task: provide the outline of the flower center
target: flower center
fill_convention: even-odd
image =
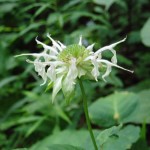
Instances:
[[[61,53],[60,51],[60,54],[58,56],[59,59],[64,62],[68,63],[72,58],[76,58],[77,62],[78,63],[79,63],[85,59],[85,58],[89,56],[89,51],[87,50],[86,49],[84,46],[76,45],[78,44],[74,44],[72,45],[67,46]]]

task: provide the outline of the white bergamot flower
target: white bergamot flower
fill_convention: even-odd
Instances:
[[[47,36],[51,41],[53,46],[49,46],[41,42],[36,38],[36,40],[37,44],[41,44],[43,46],[44,50],[43,52],[39,53],[33,53],[17,55],[16,57],[21,56],[26,56],[24,55],[36,57],[34,61],[27,59],[27,62],[32,63],[33,63],[35,67],[35,71],[41,76],[44,81],[41,85],[44,85],[48,80],[50,81],[48,85],[48,86],[53,85],[52,102],[53,102],[58,92],[62,89],[63,92],[67,100],[68,99],[69,100],[74,92],[75,85],[77,81],[77,78],[83,78],[92,79],[97,81],[99,76],[101,72],[100,69],[102,68],[106,68],[106,72],[102,74],[102,78],[105,82],[105,78],[110,74],[112,67],[116,67],[130,72],[134,72],[117,65],[117,61],[116,52],[114,49],[115,46],[120,43],[125,41],[126,38],[120,41],[115,43],[108,46],[103,47],[99,49],[95,52],[93,50],[94,44],[92,44],[87,47],[83,46],[82,41],[82,36],[80,36],[79,43],[66,46],[59,41],[53,40],[49,34],[47,34]],[[113,56],[110,61],[107,60],[102,58],[102,52],[108,50],[112,52]]]

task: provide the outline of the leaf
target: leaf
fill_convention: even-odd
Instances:
[[[104,5],[108,11],[109,7],[117,0],[104,0],[106,1],[102,0],[94,0],[94,2],[100,5]]]
[[[119,93],[117,92],[113,94],[104,98],[101,98],[97,100],[89,107],[89,112],[91,120],[95,123],[100,126],[106,126],[106,127],[114,125],[117,123],[122,123],[124,119],[125,118],[133,112],[136,107],[138,98],[139,97],[135,95],[137,94],[126,92],[121,92]]]
[[[130,32],[130,34],[128,36],[128,43],[130,44],[134,44],[142,42],[141,41],[140,32],[138,31],[134,31]]]
[[[97,139],[98,139],[100,144],[98,145],[102,148],[99,150],[126,150],[130,148],[131,148],[132,144],[137,141],[140,135],[140,129],[141,128],[137,127],[131,125],[129,125],[120,130],[120,127],[122,126],[114,127],[110,128],[101,132],[98,136]],[[102,140],[103,142],[100,141]],[[105,142],[104,140],[105,138]]]
[[[15,150],[30,150],[27,148],[15,148],[17,149],[12,149]]]
[[[127,90],[131,92],[131,91],[134,92],[138,93],[139,92],[143,90],[150,89],[150,79],[146,79],[142,81],[137,84],[135,84],[127,89]]]
[[[83,144],[84,145],[86,139],[89,134],[88,131],[84,130],[77,131],[73,130],[64,130],[64,131],[57,133],[54,134],[49,136],[46,138],[35,144],[31,147],[31,150],[43,150],[44,147],[48,147],[52,145],[53,144],[68,144],[74,146],[81,146],[81,148]]]
[[[142,41],[144,45],[150,47],[150,17],[146,22],[141,30],[141,35]]]
[[[41,6],[35,13],[33,17],[34,18],[38,16],[44,11],[46,10],[44,9],[47,9],[49,5],[50,4],[41,4]]]
[[[148,145],[146,141],[147,140],[143,140],[142,139],[138,140],[135,144],[134,143],[131,149],[132,150],[150,150],[150,146],[149,148]]]
[[[0,88],[1,88],[11,82],[18,79],[18,76],[12,76],[10,77],[5,78],[1,81],[0,82]]]
[[[17,3],[3,3],[5,4],[1,4],[0,7],[0,13],[7,13],[13,11],[13,10],[17,5]]]
[[[84,150],[83,148],[75,147],[75,146],[71,146],[71,145],[65,145],[65,144],[54,144],[54,145],[49,146],[45,150]],[[44,149],[43,150],[44,150]]]
[[[42,123],[46,118],[47,117],[43,117],[38,120],[36,121],[38,122],[33,123],[33,124],[26,133],[25,136],[26,137],[30,136]]]
[[[120,130],[122,126],[122,124],[118,125],[120,126],[114,126],[101,132],[97,137],[97,139],[99,142],[100,146],[104,145],[107,141],[110,137],[111,139],[111,136],[116,136]]]
[[[150,123],[150,114],[149,116],[150,112],[150,89],[142,91],[138,94],[139,100],[138,98],[138,103],[137,108],[136,106],[134,110],[128,117],[124,118],[124,121],[122,121],[126,123],[128,122],[141,123],[145,122],[146,123]]]
[[[33,23],[26,27],[24,27],[24,28],[18,35],[18,37],[22,36],[32,30],[38,29],[38,28],[44,24],[44,22],[42,20],[41,22]]]

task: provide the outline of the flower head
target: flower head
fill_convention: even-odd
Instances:
[[[125,41],[125,39],[115,43],[108,46],[103,47],[99,49],[95,52],[93,50],[94,44],[90,45],[86,47],[82,45],[82,36],[80,36],[79,42],[80,43],[67,46],[66,46],[59,41],[54,41],[48,33],[47,36],[51,41],[53,46],[49,46],[41,42],[36,38],[37,45],[38,44],[43,45],[44,51],[40,53],[34,53],[17,55],[16,57],[20,56],[24,56],[27,55],[35,57],[35,61],[27,60],[27,62],[32,63],[33,63],[35,67],[35,71],[37,72],[39,76],[41,76],[44,81],[41,85],[44,85],[49,79],[49,85],[53,84],[52,102],[53,102],[58,92],[62,89],[63,92],[66,98],[66,99],[70,100],[71,97],[74,91],[75,85],[77,81],[77,78],[81,78],[82,77],[95,80],[97,81],[100,74],[100,69],[105,66],[106,70],[104,74],[102,74],[102,78],[105,82],[105,78],[111,73],[112,67],[116,67],[130,72],[133,72],[122,67],[117,65],[117,61],[116,52],[114,49],[115,46],[120,43]],[[102,58],[102,52],[108,50],[112,52],[113,56],[110,61],[107,60]]]

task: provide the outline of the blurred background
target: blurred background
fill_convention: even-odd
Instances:
[[[47,143],[51,143],[50,140],[54,135],[60,134],[62,130],[87,128],[86,127],[79,87],[76,88],[76,95],[69,105],[66,105],[64,98],[61,92],[60,92],[54,105],[51,102],[51,90],[45,92],[46,86],[39,86],[43,82],[34,70],[34,66],[26,63],[26,57],[14,58],[15,54],[39,52],[43,50],[41,46],[36,44],[35,39],[36,37],[47,44],[51,44],[45,34],[50,33],[54,39],[58,40],[67,45],[77,43],[80,35],[83,35],[83,42],[86,46],[95,42],[95,50],[101,47],[123,39],[127,36],[127,40],[116,47],[118,62],[119,65],[134,71],[133,74],[114,68],[111,74],[107,79],[107,82],[103,82],[100,78],[99,82],[85,82],[87,96],[89,101],[89,106],[101,97],[108,97],[116,91],[121,92],[126,91],[127,95],[131,93],[138,98],[140,97],[140,103],[145,104],[140,110],[139,116],[133,116],[133,119],[123,119],[125,123],[130,123],[138,125],[144,129],[143,133],[146,146],[150,140],[150,112],[150,51],[150,0],[62,0],[0,0],[0,149],[7,150],[18,148],[25,148],[32,147],[39,142],[44,142],[46,137],[50,137]],[[99,122],[93,121],[93,128],[98,129],[109,127],[118,123],[118,121],[112,122]],[[106,53],[105,57],[110,59],[111,55]],[[60,139],[56,139],[56,141],[61,141]],[[114,121],[116,118],[111,117]],[[134,105],[132,109],[136,106]]]

